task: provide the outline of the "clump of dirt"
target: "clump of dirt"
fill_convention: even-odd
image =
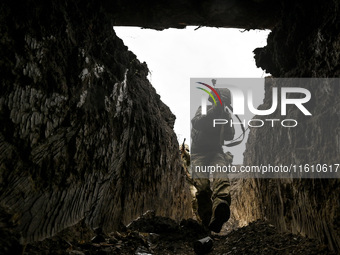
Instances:
[[[274,226],[266,222],[260,221],[253,222],[247,226],[232,231],[225,235],[219,235],[211,234],[194,220],[190,219],[184,220],[179,224],[168,218],[151,215],[146,217],[143,216],[129,224],[124,232],[116,232],[105,235],[101,233],[94,236],[91,241],[76,240],[70,241],[63,240],[63,236],[59,236],[29,245],[23,254],[77,254],[81,255],[104,254],[132,254],[139,255],[162,254],[194,255],[193,242],[206,236],[210,236],[213,240],[213,248],[208,254],[230,255],[237,254],[280,254],[284,255],[289,254],[335,254],[328,250],[326,246],[318,243],[314,240],[288,233],[279,233]]]
[[[256,221],[246,226],[230,232],[228,235],[222,236],[215,236],[214,250],[211,254],[222,254],[226,255],[237,254],[280,254],[284,255],[289,254],[299,254],[303,255],[308,254],[336,254],[328,250],[327,246],[323,245],[312,239],[289,233],[279,233],[275,227],[267,222],[261,221]]]

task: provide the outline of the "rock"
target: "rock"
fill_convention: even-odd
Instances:
[[[172,254],[181,255],[194,254],[192,242],[198,239],[192,239],[185,237],[188,230],[175,233],[166,233],[160,234],[157,242],[151,244],[147,239],[149,234],[133,231],[129,231],[125,233],[121,233],[115,232],[108,235],[109,243],[94,244],[90,242],[79,243],[76,239],[72,241],[66,241],[62,239],[67,236],[58,234],[52,238],[48,238],[41,242],[37,242],[27,245],[26,250],[26,254],[57,254],[84,253],[88,255],[107,254],[120,254],[124,255],[133,254]],[[227,235],[212,235],[211,238],[214,243],[214,247],[208,254],[214,255],[229,254],[296,254],[300,255],[309,254],[317,255],[321,254],[328,255],[335,255],[335,253],[330,252],[325,245],[321,245],[315,240],[288,233],[280,233],[266,222],[261,221],[257,221],[251,223],[247,226],[232,231]],[[192,229],[192,236],[196,232]]]
[[[177,139],[173,129],[175,117],[162,101],[147,79],[148,70],[146,65],[139,62],[112,30],[113,23],[111,14],[95,1],[80,3],[50,5],[43,1],[27,1],[19,9],[12,2],[1,3],[1,31],[5,31],[0,42],[0,51],[4,61],[0,61],[1,78],[0,117],[1,122],[0,135],[0,208],[14,221],[9,230],[18,235],[22,244],[42,240],[78,223],[83,220],[85,225],[91,228],[102,228],[104,234],[117,229],[149,210],[154,210],[157,214],[177,220],[190,216],[190,194],[181,169]]]
[[[158,216],[153,216],[147,215],[147,217],[146,218],[142,217],[138,218],[130,223],[127,227],[130,230],[141,232],[152,233],[158,233],[156,234],[165,233],[172,233],[179,230],[179,225],[173,220],[169,218]]]
[[[74,251],[70,251],[69,254],[72,255],[85,255],[85,253],[80,251],[72,250]]]
[[[269,1],[249,1],[245,2],[231,1],[204,1],[194,2],[177,0],[165,4],[154,1],[149,1],[145,3],[137,3],[130,1],[124,2],[123,7],[120,2],[114,3],[110,2],[110,10],[115,11],[116,25],[125,26],[139,26],[161,30],[172,27],[175,28],[184,28],[189,25],[196,26],[227,27],[249,29],[253,29],[257,28],[262,29],[266,28],[270,29],[274,27],[277,21],[277,16],[280,5],[275,2]]]
[[[205,254],[209,253],[212,249],[213,245],[213,241],[209,236],[204,238],[203,238],[194,242],[193,245],[195,253],[200,255],[201,254]]]
[[[194,240],[197,238],[201,238],[205,236],[209,233],[209,230],[207,229],[202,225],[197,222],[197,221],[190,218],[191,219],[185,219],[180,222],[180,229],[183,234],[186,237],[184,238],[190,240]]]
[[[106,242],[106,240],[104,236],[102,235],[98,235],[94,237],[91,239],[92,244],[93,243],[99,243]]]
[[[138,247],[135,253],[135,255],[151,255],[153,254],[148,251],[143,247]]]
[[[280,231],[289,231],[317,239],[335,251],[340,252],[340,230],[339,226],[340,212],[340,184],[339,179],[300,179],[255,179],[243,180],[242,187],[242,192],[237,195],[236,201],[241,221],[247,223],[257,218],[267,219],[273,222]],[[331,10],[337,10],[340,6],[338,1],[329,0],[324,2],[322,6],[316,2],[304,1],[294,2],[282,1],[282,9],[281,20],[268,37],[268,45],[254,51],[257,65],[276,77],[339,77],[340,73],[338,66],[340,55],[334,53],[340,51],[339,40],[339,13]],[[286,117],[293,116],[300,124],[294,129],[284,128],[251,128],[245,153],[244,165],[271,164],[275,165],[286,164],[292,162],[298,164],[308,163],[313,164],[324,163],[331,164],[340,162],[339,131],[339,116],[340,106],[339,101],[340,91],[338,81],[333,84],[324,84],[312,85],[308,87],[312,95],[312,99],[308,106],[312,114],[311,118],[306,119],[300,114],[298,109],[290,111]],[[270,93],[266,93],[262,108],[270,103]],[[279,118],[279,114],[273,114],[270,118]],[[266,87],[266,92],[271,88]]]

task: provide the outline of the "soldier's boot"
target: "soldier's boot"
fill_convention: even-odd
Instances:
[[[211,192],[208,192],[202,191],[197,194],[196,193],[197,207],[197,212],[202,222],[202,225],[206,227],[208,227],[209,223],[211,219],[212,213],[212,207]]]
[[[213,202],[212,209],[212,215],[208,228],[212,231],[219,233],[224,223],[227,222],[230,217],[230,207],[228,201],[224,199],[219,198],[215,198]]]

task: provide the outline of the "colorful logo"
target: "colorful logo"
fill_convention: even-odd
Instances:
[[[287,115],[287,105],[295,105],[304,115],[308,116],[312,115],[306,108],[303,104],[307,103],[311,99],[311,95],[310,91],[304,88],[298,87],[281,87],[280,90],[276,87],[272,87],[272,106],[268,109],[258,109],[254,107],[253,98],[253,94],[252,90],[248,90],[246,94],[239,88],[235,86],[231,85],[224,85],[223,89],[224,88],[229,90],[231,94],[231,102],[224,102],[233,114],[245,115],[245,110],[244,110],[246,103],[249,111],[255,115],[269,115],[275,112],[275,111],[279,106],[280,101],[281,115],[283,116]],[[215,94],[220,102],[221,106],[223,106],[222,101],[219,95],[215,89],[211,86],[207,84],[201,82],[197,82],[197,83],[207,87],[211,90],[210,92],[203,88],[197,87],[197,88],[206,92],[212,99],[215,105],[217,105],[216,101],[213,95],[211,91]],[[202,96],[201,107],[202,105],[202,115],[206,115],[207,103],[205,97]],[[290,98],[288,95],[293,93],[302,95],[295,98]]]
[[[205,86],[210,89],[210,90],[214,92],[214,93],[217,97],[222,107],[223,105],[221,99],[216,90],[211,86],[207,84],[201,82],[197,82],[197,83]],[[203,88],[199,87],[197,87],[197,88],[202,90],[206,92],[212,99],[215,105],[217,105],[216,101],[213,95],[207,90]]]

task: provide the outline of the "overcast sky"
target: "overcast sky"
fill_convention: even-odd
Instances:
[[[148,78],[165,104],[169,106],[171,110],[176,116],[175,130],[180,144],[185,137],[189,143],[190,137],[190,78],[260,78],[268,75],[261,69],[257,68],[255,64],[253,51],[255,48],[265,46],[269,30],[263,31],[254,30],[242,32],[238,29],[216,28],[200,28],[195,30],[196,27],[189,27],[186,29],[169,29],[162,31],[158,31],[133,27],[113,27],[117,35],[123,40],[125,45],[134,53],[141,62],[146,62],[151,73]],[[241,164],[243,158],[242,153],[245,144],[238,146],[237,151],[232,151],[234,155],[234,164]],[[264,92],[262,87],[257,91],[263,96]]]

